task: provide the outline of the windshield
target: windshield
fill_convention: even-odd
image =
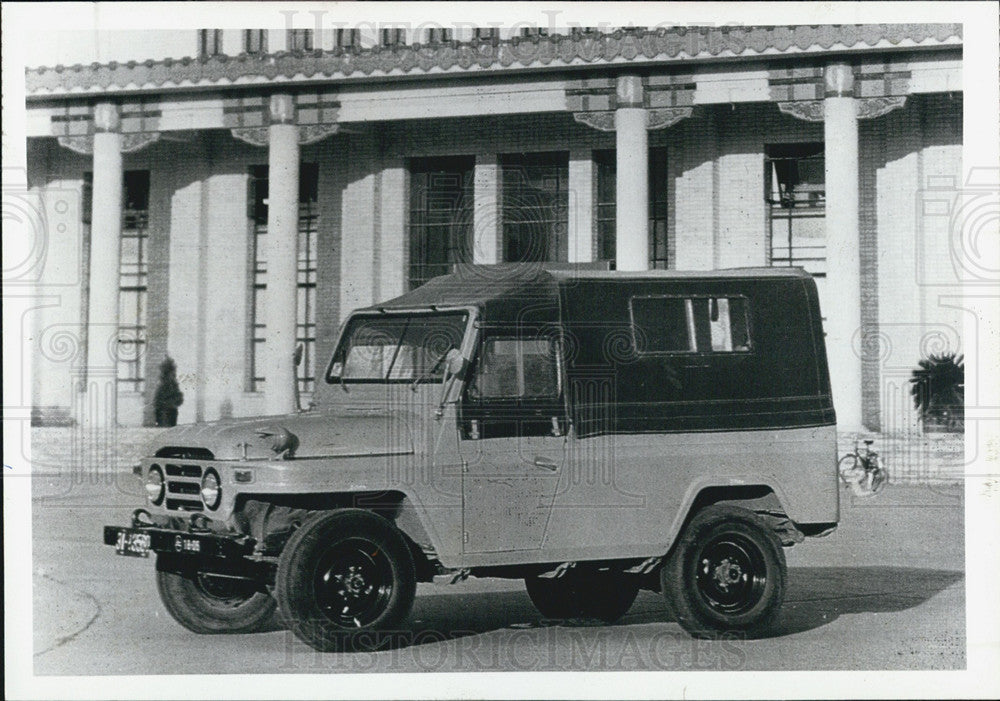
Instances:
[[[360,382],[431,381],[442,378],[444,370],[444,357],[451,348],[460,348],[468,322],[469,312],[450,312],[434,314],[355,316],[348,324],[327,373],[327,382],[356,381]]]

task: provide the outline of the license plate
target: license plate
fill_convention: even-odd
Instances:
[[[151,534],[139,531],[123,530],[118,533],[116,545],[116,551],[118,555],[136,557],[148,557],[151,545]]]

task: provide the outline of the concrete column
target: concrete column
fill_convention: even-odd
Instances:
[[[474,223],[473,262],[479,264],[492,264],[502,261],[502,234],[500,210],[500,166],[496,154],[481,154],[476,156],[474,171]]]
[[[379,195],[381,199],[380,207],[379,246],[379,282],[376,297],[376,301],[385,301],[400,295],[406,291],[408,280],[408,253],[406,233],[406,223],[407,209],[405,199],[407,191],[407,173],[403,159],[391,159],[383,164]]]
[[[572,149],[570,153],[568,172],[569,201],[568,220],[568,262],[590,262],[594,260],[595,231],[594,218],[594,190],[596,183],[596,170],[591,149]]]
[[[294,104],[290,95],[280,94],[270,97],[271,124],[269,128],[268,175],[268,235],[266,307],[265,378],[266,409],[271,415],[295,411],[296,374],[293,356],[296,343],[297,259],[299,174],[300,158],[297,127],[294,123]]]
[[[92,221],[91,225],[87,359],[87,385],[86,398],[80,418],[87,427],[114,427],[117,419],[117,397],[116,384],[119,277],[119,257],[122,219],[123,163],[121,147],[120,119],[117,106],[109,103],[101,103],[95,106],[93,153]]]
[[[825,309],[827,350],[835,407],[840,431],[859,431],[862,426],[862,361],[860,355],[860,342],[854,344],[854,338],[861,330],[861,300],[859,220],[859,172],[858,131],[851,65],[838,63],[828,65],[825,70],[824,128],[826,199],[827,277],[828,299],[838,300],[836,305]]]
[[[619,76],[617,80],[617,108],[615,112],[616,146],[616,270],[647,270],[649,265],[648,254],[648,154],[647,113],[643,106],[643,89],[639,76]]]

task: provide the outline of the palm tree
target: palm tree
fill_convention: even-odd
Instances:
[[[919,368],[913,370],[911,393],[925,430],[932,426],[944,427],[946,430],[959,432],[964,431],[964,357],[953,353],[934,354],[919,361]]]

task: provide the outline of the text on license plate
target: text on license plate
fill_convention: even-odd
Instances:
[[[138,557],[148,557],[151,544],[151,538],[150,534],[136,531],[119,531],[116,544],[116,552],[120,555]]]

